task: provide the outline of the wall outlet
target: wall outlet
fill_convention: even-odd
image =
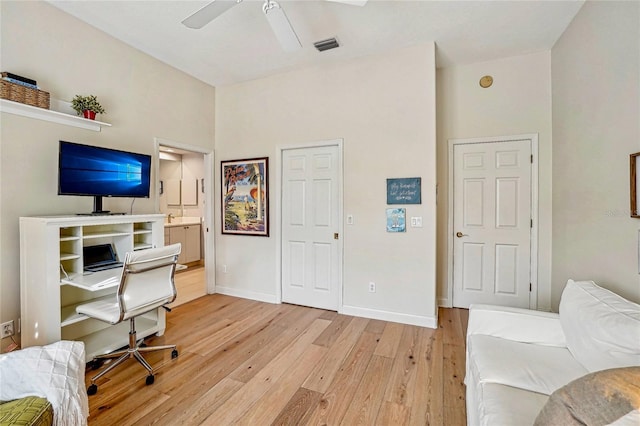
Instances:
[[[227,270],[227,266],[225,263],[223,266],[223,273],[227,273],[228,272]]]
[[[14,321],[12,320],[7,322],[0,324],[0,338],[4,338],[12,336],[15,334],[14,329]]]
[[[375,293],[376,291],[376,284],[373,282],[369,282],[369,292],[371,293]]]

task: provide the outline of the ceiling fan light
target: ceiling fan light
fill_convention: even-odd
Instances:
[[[266,0],[263,10],[271,27],[284,51],[288,52],[292,52],[301,48],[302,46],[285,13],[277,2],[270,0]]]

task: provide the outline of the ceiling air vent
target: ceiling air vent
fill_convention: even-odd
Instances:
[[[336,48],[340,46],[339,45],[338,41],[334,38],[324,40],[320,41],[314,43],[314,45],[318,51],[323,51]]]

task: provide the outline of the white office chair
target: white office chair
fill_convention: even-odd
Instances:
[[[174,281],[174,277],[178,256],[181,251],[181,243],[172,245],[127,253],[124,261],[123,268],[116,296],[116,301],[96,301],[76,306],[76,312],[112,324],[117,324],[126,320],[130,321],[129,344],[126,349],[94,357],[93,364],[99,366],[104,359],[118,358],[92,379],[87,391],[90,396],[97,392],[95,381],[129,358],[133,357],[145,367],[149,373],[146,379],[146,384],[150,386],[154,381],[153,369],[140,353],[145,352],[172,349],[172,358],[179,356],[175,345],[166,345],[149,347],[141,346],[143,340],[137,343],[135,325],[135,317],[142,315],[166,305],[174,301],[177,293]]]

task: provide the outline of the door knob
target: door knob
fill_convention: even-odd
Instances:
[[[463,234],[463,233],[458,231],[456,234],[457,237],[460,238],[465,237],[463,236],[468,236],[467,234]]]

